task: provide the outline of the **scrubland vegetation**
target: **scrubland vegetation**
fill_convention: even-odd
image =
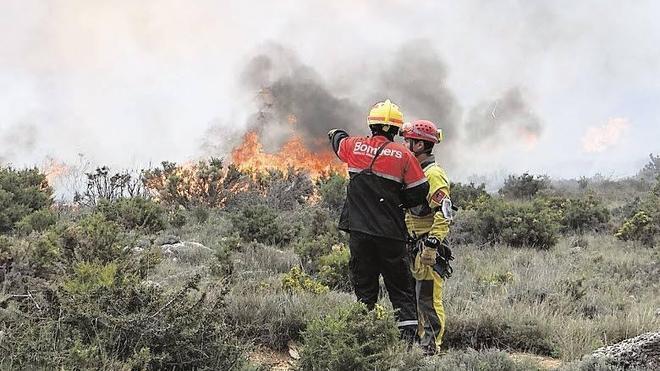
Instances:
[[[299,345],[300,356],[292,367],[307,369],[529,370],[545,367],[534,360],[511,358],[509,353],[522,352],[559,359],[563,370],[616,369],[616,365],[585,357],[595,349],[660,327],[660,157],[651,156],[651,161],[633,178],[611,180],[600,177],[555,181],[544,176],[526,174],[510,176],[496,195],[487,193],[483,185],[453,183],[451,196],[460,208],[450,238],[455,256],[454,275],[444,284],[447,327],[444,343],[446,354],[427,358],[400,343],[387,299],[371,313],[355,302],[348,276],[347,237],[335,229],[345,190],[345,179],[334,173],[313,181],[303,172],[244,172],[215,159],[184,167],[169,163],[139,174],[117,173],[103,167],[88,176],[89,186],[78,194],[74,205],[55,204],[44,175],[35,169],[0,168],[0,369],[263,369],[268,367],[251,359],[253,349],[286,350],[292,344]]]

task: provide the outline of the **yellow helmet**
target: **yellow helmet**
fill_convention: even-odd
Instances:
[[[370,110],[367,120],[369,126],[378,124],[383,125],[389,125],[401,128],[403,124],[403,115],[398,106],[388,99],[383,102],[376,103]]]

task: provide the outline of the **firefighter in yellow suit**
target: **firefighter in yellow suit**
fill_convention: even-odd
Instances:
[[[448,234],[453,211],[450,198],[450,183],[444,170],[436,163],[432,152],[433,146],[442,140],[442,133],[433,122],[425,120],[418,120],[411,123],[406,123],[401,130],[401,134],[421,165],[428,180],[430,187],[426,203],[408,210],[406,214],[406,223],[409,234],[414,238],[411,249],[413,262],[410,269],[416,281],[416,290],[420,344],[427,354],[434,354],[439,350],[445,330],[445,313],[442,301],[443,281],[452,273],[448,260],[453,259],[449,250],[444,241]]]

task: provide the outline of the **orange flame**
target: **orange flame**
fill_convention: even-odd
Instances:
[[[305,145],[300,137],[295,136],[283,145],[277,153],[265,153],[257,132],[252,131],[245,134],[243,138],[243,142],[233,150],[231,154],[233,163],[241,170],[261,171],[271,169],[286,172],[291,168],[308,172],[313,179],[315,179],[325,174],[332,172],[336,172],[342,174],[346,174],[346,166],[338,161],[332,151],[328,150],[317,152],[310,151]]]
[[[582,147],[585,152],[602,152],[611,147],[616,145],[620,141],[622,136],[630,127],[630,122],[625,118],[610,118],[606,124],[600,127],[589,127],[582,139]]]
[[[65,163],[57,161],[52,158],[47,158],[45,165],[43,167],[43,171],[45,175],[47,181],[50,186],[54,186],[57,181],[61,178],[71,173],[71,167]]]

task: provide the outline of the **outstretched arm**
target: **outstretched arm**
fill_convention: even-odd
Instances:
[[[349,136],[347,132],[342,129],[333,129],[328,132],[328,136],[334,152],[339,156],[339,152],[340,146],[341,141]]]

